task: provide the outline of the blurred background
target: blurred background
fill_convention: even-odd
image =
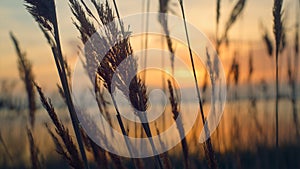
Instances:
[[[245,6],[228,32],[226,40],[221,44],[216,44],[217,40],[226,30],[226,25],[238,0],[222,0],[220,6],[220,17],[217,30],[216,15],[217,1],[194,0],[184,1],[187,21],[205,34],[218,51],[219,57],[223,65],[227,82],[227,100],[223,116],[217,129],[212,136],[212,142],[219,168],[275,168],[275,150],[275,42],[273,32],[273,0],[257,0],[245,1]],[[75,140],[68,111],[64,101],[60,96],[57,87],[60,83],[52,53],[43,34],[34,20],[27,11],[22,0],[0,1],[0,132],[0,168],[31,168],[30,145],[27,138],[26,128],[29,116],[27,108],[28,101],[24,84],[20,77],[17,54],[9,33],[12,32],[18,40],[21,50],[26,53],[26,57],[30,60],[35,80],[40,85],[47,96],[51,98],[58,115],[64,124],[69,128],[71,135]],[[300,103],[298,99],[300,95],[299,80],[299,36],[299,22],[300,9],[298,0],[284,0],[283,9],[284,40],[280,51],[279,64],[279,168],[295,169],[300,167],[300,138],[299,115]],[[79,59],[79,50],[82,46],[79,33],[73,23],[74,19],[67,1],[57,1],[56,6],[63,53],[68,61],[69,67],[73,71]],[[44,124],[51,121],[36,95],[37,110],[35,114],[36,122],[34,132],[35,144],[38,148],[45,168],[67,167],[67,163],[56,153],[54,144]],[[189,147],[190,168],[207,168],[205,162],[204,151],[197,139],[203,125],[197,123],[188,134],[187,139]],[[210,110],[210,81],[201,61],[197,60],[196,67],[199,84],[203,97],[205,114]],[[147,12],[147,3],[140,0],[131,0],[127,1],[117,1],[121,17]],[[161,132],[173,123],[171,109],[168,101],[165,112],[165,118],[160,118],[157,124],[152,124],[152,129],[158,128]],[[173,168],[183,168],[180,144],[168,152]],[[166,87],[162,81],[157,79],[157,71],[147,74],[146,84],[149,89]],[[188,48],[174,39],[175,54],[188,61]],[[161,47],[161,36],[149,34],[147,38],[149,48]],[[168,13],[181,17],[180,5],[177,0],[170,0]],[[179,62],[175,61],[174,72],[179,77],[178,81],[184,81],[186,71]],[[168,72],[172,71],[169,55],[165,54],[164,63],[150,58],[148,64],[163,64]],[[131,38],[133,50],[142,48],[145,35]],[[159,1],[150,1],[149,12],[159,12]],[[186,102],[179,110],[183,113],[187,113],[195,103]],[[194,83],[186,83],[179,89],[193,92]],[[93,157],[92,153],[88,151],[88,160],[92,162]],[[123,159],[126,166],[130,169],[129,159]],[[191,43],[197,46],[198,40],[191,38]],[[112,117],[115,114],[111,105],[109,109]],[[128,124],[129,133],[134,134],[130,130],[133,125]],[[159,101],[152,106],[161,107]],[[169,27],[170,33],[176,28]],[[145,18],[141,22],[146,27]],[[149,57],[156,53],[148,52]],[[149,163],[149,159],[145,159],[145,164]],[[97,168],[95,164],[91,165]]]

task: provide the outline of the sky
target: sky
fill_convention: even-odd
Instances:
[[[51,51],[37,25],[25,8],[22,0],[0,0],[0,52],[0,80],[7,79],[18,79],[18,73],[16,61],[17,59],[14,48],[8,32],[12,31],[19,41],[22,50],[26,53],[28,58],[32,61],[36,78],[39,83],[49,89],[55,88],[58,78]],[[262,31],[259,25],[262,21],[272,36],[272,12],[273,0],[247,0],[245,10],[228,34],[232,42],[229,48],[222,48],[220,57],[224,66],[226,72],[229,68],[233,57],[235,53],[241,63],[242,78],[245,82],[246,77],[248,54],[250,50],[253,52],[256,70],[254,80],[257,82],[264,78],[271,80],[273,76],[272,69],[274,64],[266,64],[274,61],[266,56],[266,50],[262,41]],[[188,22],[201,31],[214,43],[215,33],[216,2],[205,0],[190,0],[184,2]],[[67,57],[73,68],[78,60],[77,47],[79,44],[79,35],[72,22],[72,17],[67,0],[56,0],[61,39],[62,39],[63,52]],[[296,0],[284,0],[285,13],[287,16],[286,22],[287,28],[288,42],[293,40],[295,17],[297,2]],[[137,14],[142,12],[142,0],[119,0],[118,3],[120,13],[122,17]],[[222,31],[232,9],[236,1],[232,0],[223,0],[221,6],[220,33]],[[175,15],[181,16],[180,10],[177,0],[171,0],[171,8]],[[150,1],[150,12],[158,12],[158,1]],[[155,38],[149,38],[149,46],[156,43]],[[286,63],[284,58],[282,58],[282,64]],[[170,32],[176,28],[170,28]],[[284,77],[284,70],[281,75]],[[184,54],[180,52],[180,48],[178,48],[179,53]],[[150,81],[154,81],[153,77]]]

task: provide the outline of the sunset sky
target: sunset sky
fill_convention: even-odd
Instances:
[[[0,3],[0,18],[1,22],[0,27],[0,80],[7,79],[17,79],[18,75],[16,61],[17,60],[14,48],[9,36],[9,31],[12,31],[18,39],[22,50],[26,52],[28,58],[33,62],[34,72],[39,83],[50,89],[56,86],[57,80],[56,70],[51,53],[50,49],[45,40],[36,23],[25,9],[22,0],[2,0]],[[237,50],[238,59],[241,63],[241,71],[242,81],[244,81],[247,73],[247,67],[248,55],[250,48],[254,55],[255,73],[254,79],[257,83],[263,78],[268,79],[272,79],[273,75],[272,69],[274,65],[269,62],[274,61],[267,57],[265,47],[262,41],[262,31],[259,26],[261,20],[268,29],[271,36],[272,34],[272,12],[273,0],[252,0],[246,2],[245,10],[242,16],[238,20],[230,31],[229,36],[232,41],[230,48],[221,48],[221,58],[226,72],[230,66],[232,58]],[[213,44],[215,37],[215,28],[216,2],[205,0],[188,0],[184,1],[188,22],[207,35]],[[70,61],[72,67],[74,67],[77,60],[77,46],[79,44],[79,34],[72,23],[71,14],[67,0],[57,0],[57,9],[59,21],[60,32],[62,40],[63,51]],[[288,42],[293,40],[297,0],[285,0],[284,5],[285,11],[286,19]],[[120,13],[122,17],[137,14],[142,12],[141,0],[119,0],[118,3]],[[221,6],[220,33],[228,19],[230,12],[236,1],[232,0],[223,0]],[[181,16],[177,0],[173,0],[170,5],[176,16]],[[151,0],[151,12],[158,12],[158,1]],[[155,38],[149,38],[149,46],[155,45]],[[184,54],[186,50],[181,51],[182,49],[178,48],[178,54]],[[284,57],[281,63],[286,66]],[[166,59],[167,67],[170,59]],[[280,72],[284,76],[285,72]],[[180,71],[180,67],[176,70]],[[171,33],[173,28],[170,28]],[[191,42],[196,44],[196,41]]]

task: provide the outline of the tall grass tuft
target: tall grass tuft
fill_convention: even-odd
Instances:
[[[116,116],[122,133],[124,137],[130,156],[133,152],[132,145],[126,137],[129,133],[127,132],[113,94],[116,89],[119,89],[127,98],[138,111],[146,111],[147,107],[148,97],[146,93],[146,87],[139,77],[135,76],[131,80],[131,75],[137,75],[137,64],[136,59],[132,56],[133,52],[129,38],[130,34],[128,31],[124,32],[123,24],[117,12],[118,19],[121,29],[120,33],[118,26],[114,23],[109,23],[114,20],[111,8],[110,8],[107,1],[106,2],[101,4],[94,3],[98,9],[105,6],[104,11],[99,15],[101,22],[99,26],[105,33],[104,35],[97,33],[99,39],[96,47],[92,47],[91,51],[87,50],[85,51],[86,67],[88,69],[90,80],[91,78],[93,84],[98,77],[103,82],[103,86],[107,89],[112,99],[113,104],[117,114]],[[75,25],[82,35],[82,42],[85,43],[87,39],[91,37],[94,32],[87,32],[87,30],[95,30],[94,25],[89,20],[81,6],[76,0],[70,0],[71,8],[72,11],[77,20]],[[154,154],[158,154],[154,145],[150,128],[148,123],[143,123],[143,127],[148,137]],[[158,156],[155,156],[156,163],[159,168],[163,168],[161,162]],[[146,117],[142,116],[139,116],[143,121],[147,121]],[[116,78],[115,84],[112,83],[114,74]],[[115,2],[114,1],[115,9],[118,10]],[[136,168],[138,163],[135,159]],[[96,57],[91,54],[95,52]],[[124,67],[120,66],[121,62]],[[106,49],[110,49],[107,52]],[[118,69],[122,71],[117,71]]]
[[[35,120],[35,115],[36,107],[35,96],[36,96],[33,83],[34,79],[34,75],[33,73],[32,66],[31,62],[27,59],[25,52],[22,52],[19,45],[18,41],[11,31],[10,36],[14,44],[18,58],[18,66],[19,74],[21,79],[24,83],[27,94],[28,103],[29,117],[31,128],[34,128]]]
[[[53,55],[64,92],[67,105],[70,115],[72,123],[81,154],[84,164],[83,168],[89,168],[88,163],[85,152],[84,147],[80,133],[79,127],[79,123],[75,112],[75,108],[71,97],[71,93],[67,76],[66,69],[62,52],[60,41],[59,31],[56,13],[56,8],[54,0],[23,0],[26,8],[36,21],[44,34],[52,50]]]
[[[178,131],[179,133],[181,139],[182,137],[181,144],[181,145],[183,153],[184,161],[184,165],[185,169],[189,169],[189,156],[187,140],[186,139],[184,130],[182,120],[181,118],[179,119],[178,120],[179,114],[178,102],[174,94],[174,89],[171,81],[169,79],[168,81],[168,87],[170,95],[169,99],[171,104],[173,116],[174,121],[175,120]]]

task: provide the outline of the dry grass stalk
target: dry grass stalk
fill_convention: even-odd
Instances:
[[[275,42],[276,46],[275,46],[276,64],[276,101],[275,106],[276,110],[275,114],[276,118],[276,146],[277,150],[279,146],[278,139],[279,135],[278,130],[278,114],[279,96],[279,77],[278,66],[278,62],[280,46],[282,38],[282,31],[283,26],[282,19],[282,6],[283,0],[274,0],[273,12],[274,22],[273,30],[275,38]]]
[[[37,90],[40,96],[40,99],[43,106],[48,113],[52,121],[55,126],[55,131],[62,141],[64,145],[63,145],[59,142],[57,137],[53,137],[55,135],[51,132],[50,132],[51,136],[52,136],[53,140],[57,147],[57,152],[62,155],[64,159],[67,159],[68,163],[74,168],[78,169],[82,169],[83,167],[83,163],[80,158],[77,148],[74,143],[70,135],[68,130],[62,123],[58,118],[58,117],[52,104],[50,99],[45,97],[43,93],[41,88],[36,84],[35,85]],[[49,130],[50,131],[50,128],[46,126]]]
[[[59,75],[60,79],[65,95],[66,101],[74,130],[84,164],[84,168],[89,168],[83,144],[80,133],[78,120],[76,115],[75,110],[71,96],[71,92],[69,88],[69,85],[67,76],[66,69],[61,47],[60,40],[58,25],[56,13],[56,8],[54,0],[24,0],[25,6],[30,14],[31,14],[36,21],[43,32],[47,40],[51,47],[54,58]]]
[[[18,41],[14,35],[12,34],[14,33],[10,33],[10,36],[13,42],[17,53],[18,59],[18,68],[21,80],[24,82],[25,87],[27,94],[28,101],[29,119],[31,127],[34,128],[35,120],[36,103],[35,100],[35,94],[34,85],[33,87],[34,76],[31,63],[27,58],[25,53],[21,51]]]
[[[168,87],[170,95],[169,99],[172,107],[173,119],[175,120],[180,137],[181,139],[182,137],[181,143],[184,159],[184,163],[185,169],[189,169],[189,159],[188,146],[183,126],[182,119],[178,119],[179,113],[178,106],[178,102],[176,98],[175,98],[173,86],[170,80],[168,80]]]
[[[29,128],[27,128],[27,134],[29,142],[30,152],[31,161],[32,167],[34,169],[41,169],[42,167],[42,166],[39,159],[39,149],[36,147],[33,136]]]

